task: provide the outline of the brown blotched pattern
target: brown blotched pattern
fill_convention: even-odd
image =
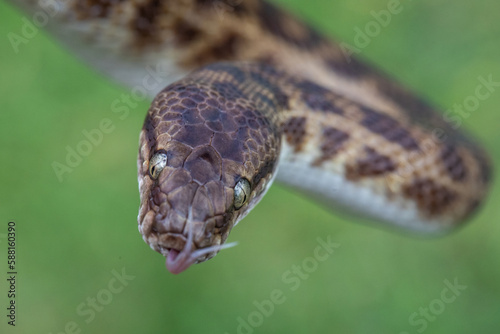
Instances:
[[[419,208],[429,216],[438,215],[446,211],[453,203],[457,198],[457,194],[446,187],[435,182],[434,180],[426,178],[422,179],[414,179],[410,184],[405,187],[403,192],[405,196],[414,200],[415,200]]]
[[[297,90],[301,93],[301,97],[304,103],[310,108],[317,111],[328,112],[340,114],[343,114],[343,110],[334,104],[335,96],[329,91],[325,88],[321,86],[310,81],[301,81],[295,84]]]
[[[362,78],[368,74],[366,73],[371,73],[372,69],[365,64],[356,59],[350,57],[346,54],[343,54],[341,58],[337,56],[335,59],[326,59],[325,62],[328,67],[334,72],[350,78]]]
[[[158,21],[157,23],[158,15],[161,13],[162,1],[158,0],[147,0],[141,4],[137,8],[137,14],[134,21],[132,23],[132,27],[136,32],[139,38],[145,40],[154,40],[158,34],[157,29]]]
[[[307,49],[312,49],[326,42],[315,30],[298,22],[289,15],[278,9],[273,5],[266,2],[262,2],[258,14],[258,16],[262,25],[265,30],[283,40],[297,47]]]
[[[299,151],[304,140],[306,135],[306,123],[307,121],[305,117],[291,117],[285,122],[283,127],[285,136],[288,143],[293,146],[296,151]]]
[[[365,147],[365,156],[357,160],[355,164],[349,165],[346,166],[346,177],[351,180],[355,181],[365,177],[377,177],[392,172],[396,169],[396,166],[390,157],[380,154],[374,149],[370,147]]]
[[[472,148],[472,154],[474,158],[478,163],[480,171],[479,175],[478,180],[480,184],[485,185],[489,184],[492,180],[493,176],[493,172],[491,166],[491,162],[485,152],[480,150],[473,150]]]
[[[329,160],[335,156],[342,148],[344,144],[350,137],[347,133],[337,129],[333,127],[326,127],[323,132],[320,149],[322,154],[321,157],[314,162],[314,165],[319,165],[324,162]]]
[[[195,0],[195,3],[199,6],[201,10],[210,11],[215,11],[222,15],[226,12],[240,17],[248,13],[252,4],[253,0],[248,0],[242,1],[236,0]]]
[[[450,178],[451,178],[455,181],[463,181],[467,176],[467,170],[463,160],[457,151],[456,147],[450,144],[445,144],[442,150],[441,158]]]
[[[374,133],[381,135],[389,141],[397,144],[408,150],[417,150],[419,147],[415,139],[410,134],[407,128],[402,125],[394,118],[388,115],[367,107],[362,107],[361,110],[365,115],[365,117],[361,123],[361,124]]]

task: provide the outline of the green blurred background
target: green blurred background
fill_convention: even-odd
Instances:
[[[126,90],[90,70],[65,51],[44,33],[39,34],[15,55],[6,38],[8,32],[19,31],[22,14],[1,2],[0,88],[2,103],[0,118],[0,136],[2,155],[0,167],[1,271],[6,273],[5,236],[8,220],[16,221],[18,230],[18,312],[16,329],[6,327],[6,281],[2,278],[0,287],[1,333],[8,329],[22,333],[53,333],[72,332],[72,322],[84,333],[237,333],[240,318],[259,320],[254,302],[269,299],[272,290],[281,290],[286,298],[258,327],[241,332],[270,333],[498,333],[500,322],[500,267],[499,187],[495,185],[485,206],[469,225],[448,237],[430,240],[410,237],[356,224],[354,220],[336,216],[280,186],[274,186],[264,200],[231,234],[230,241],[239,241],[239,246],[223,252],[211,261],[195,266],[179,276],[169,274],[160,255],[150,250],[137,231],[138,194],[136,176],[136,158],[138,135],[149,103],[142,103],[122,122],[110,110],[110,104]],[[403,0],[403,9],[362,52],[362,57],[385,69],[432,101],[446,108],[474,94],[479,75],[500,81],[500,2],[459,0],[413,1]],[[291,10],[303,16],[327,34],[353,44],[355,27],[362,28],[373,19],[369,11],[387,8],[387,0],[354,1],[280,0]],[[486,100],[464,122],[464,127],[478,137],[491,153],[496,165],[500,167],[500,134],[500,90]],[[116,127],[60,184],[52,169],[52,161],[64,161],[66,145],[74,146],[83,139],[82,130],[95,128],[104,117],[112,119]],[[328,237],[341,246],[293,291],[281,276],[313,254],[317,237]],[[467,286],[453,302],[444,304],[439,301],[447,280]],[[108,286],[114,276],[113,269],[133,277],[121,291],[110,294]],[[90,321],[88,299],[97,297],[105,303]],[[430,305],[433,309],[427,319],[419,312]],[[408,319],[416,311],[413,325]]]

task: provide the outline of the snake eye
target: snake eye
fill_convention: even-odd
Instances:
[[[248,180],[244,178],[243,178],[239,180],[234,189],[234,206],[237,211],[239,209],[248,201],[251,189],[250,188],[250,184]]]
[[[149,172],[152,179],[156,180],[161,172],[165,167],[167,162],[167,156],[166,154],[162,152],[163,153],[157,153],[150,159],[149,164]]]

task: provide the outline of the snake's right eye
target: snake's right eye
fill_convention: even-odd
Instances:
[[[157,153],[150,159],[149,164],[149,173],[152,179],[156,180],[159,176],[161,172],[165,167],[167,162],[167,156],[165,153],[161,152],[162,153]]]
[[[244,204],[246,204],[250,196],[251,188],[250,184],[248,180],[244,178],[243,178],[239,180],[234,189],[234,208],[237,210],[241,208]]]

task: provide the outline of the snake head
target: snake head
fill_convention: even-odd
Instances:
[[[193,264],[206,261],[228,246],[224,244],[233,226],[246,215],[249,211],[262,197],[272,182],[279,153],[280,141],[271,125],[265,121],[259,110],[243,101],[243,97],[235,93],[229,96],[213,83],[202,83],[197,80],[172,84],[157,95],[148,113],[141,133],[138,163],[138,176],[141,200],[138,222],[141,234],[150,247],[165,256],[167,269],[173,273],[180,273]],[[249,123],[262,125],[252,128]]]

